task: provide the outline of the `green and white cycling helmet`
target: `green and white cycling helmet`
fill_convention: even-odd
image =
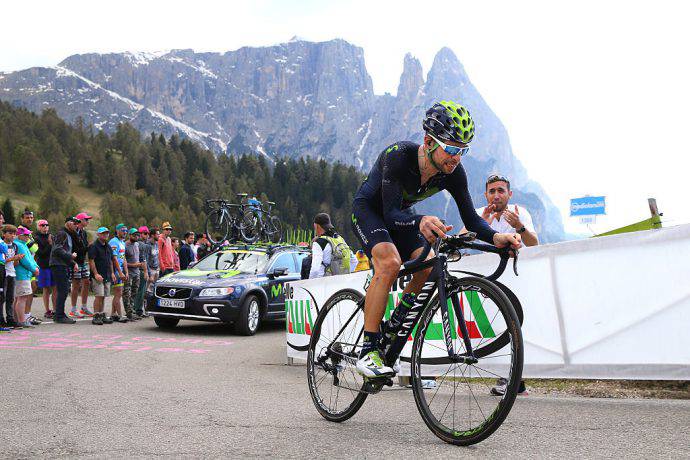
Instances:
[[[468,144],[473,140],[475,129],[474,122],[468,110],[463,106],[452,101],[442,101],[434,104],[426,113],[426,116],[423,122],[423,127],[424,131],[442,141],[453,141]]]

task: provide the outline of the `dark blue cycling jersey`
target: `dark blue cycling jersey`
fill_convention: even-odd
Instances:
[[[418,232],[420,220],[424,216],[414,213],[413,205],[445,189],[452,195],[458,207],[462,221],[468,230],[476,232],[479,239],[493,244],[493,235],[496,233],[476,212],[469,193],[466,174],[462,164],[458,165],[453,173],[447,175],[440,173],[432,177],[426,184],[422,185],[418,161],[419,144],[403,141],[391,145],[380,154],[370,173],[355,195],[353,205],[353,223],[355,231],[370,256],[370,252],[376,242],[389,240],[388,231],[395,233],[411,231]],[[393,238],[393,242],[398,246],[398,238]]]

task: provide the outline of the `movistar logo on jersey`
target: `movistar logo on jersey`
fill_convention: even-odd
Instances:
[[[394,144],[387,149],[385,153],[391,153],[391,152],[399,150],[399,148],[398,144]]]

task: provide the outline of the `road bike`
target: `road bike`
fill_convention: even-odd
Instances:
[[[505,271],[511,252],[514,258],[513,269],[517,275],[517,252],[474,241],[476,234],[467,233],[438,240],[433,246],[434,256],[426,260],[433,245],[426,244],[423,252],[417,259],[405,263],[397,281],[408,279],[411,274],[431,268],[430,275],[400,325],[384,357],[388,365],[395,364],[405,347],[410,353],[400,359],[410,372],[410,381],[416,404],[421,417],[434,434],[446,442],[458,445],[471,445],[487,439],[503,422],[514,404],[521,378],[523,362],[523,344],[521,332],[522,310],[519,301],[511,291],[495,280]],[[308,384],[312,399],[319,413],[329,421],[340,422],[347,420],[357,412],[370,394],[375,394],[394,383],[390,377],[368,379],[358,374],[355,367],[362,345],[364,318],[364,299],[361,293],[353,289],[344,289],[331,296],[320,310],[313,328],[308,350],[307,366]],[[494,274],[485,277],[469,272],[460,272],[471,276],[457,277],[448,271],[448,261],[460,260],[464,248],[499,254],[500,262]],[[491,388],[499,377],[507,380],[505,395],[492,395]]]
[[[254,220],[245,215],[248,205],[242,201],[247,197],[247,193],[238,193],[237,196],[240,200],[240,204],[235,204],[223,199],[206,200],[207,218],[206,217],[205,229],[209,240],[214,244],[220,244],[227,240],[230,241],[242,241],[249,243],[256,241],[254,228],[255,224]]]
[[[279,217],[271,214],[271,210],[275,203],[271,201],[267,201],[268,209],[264,209],[263,203],[259,202],[255,204],[250,205],[244,210],[243,221],[247,223],[248,236],[253,240],[247,242],[252,243],[258,241],[265,241],[275,243],[281,243],[283,234],[282,227],[282,223]]]

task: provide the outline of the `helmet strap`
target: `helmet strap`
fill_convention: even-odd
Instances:
[[[442,171],[441,167],[437,164],[433,158],[433,153],[439,145],[435,142],[434,143],[434,147],[426,150],[427,156],[427,158],[435,169],[440,172],[442,172]]]

